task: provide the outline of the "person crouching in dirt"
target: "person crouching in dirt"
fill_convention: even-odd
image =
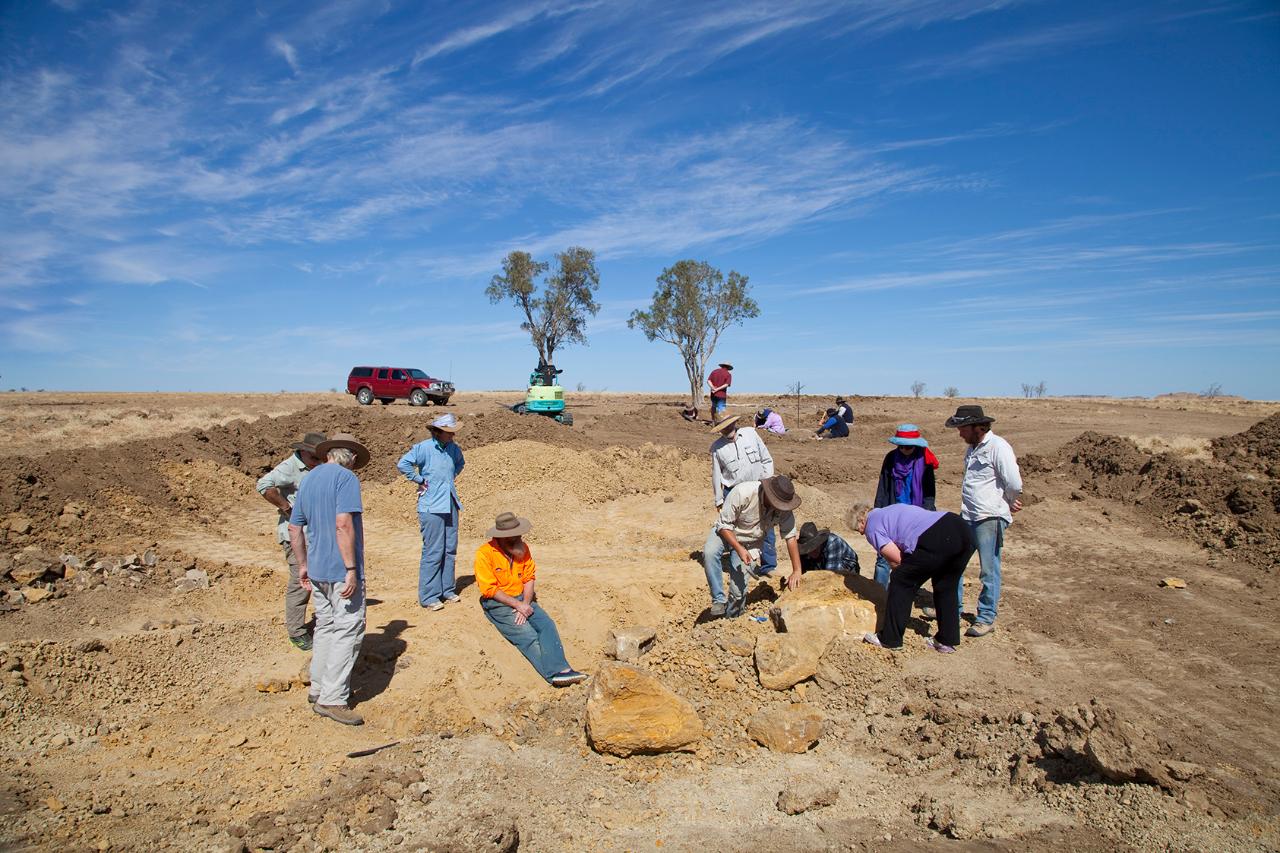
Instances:
[[[312,647],[312,639],[306,628],[306,612],[310,594],[299,582],[298,562],[290,542],[289,523],[293,501],[300,484],[309,471],[325,461],[316,455],[316,446],[327,438],[322,433],[308,432],[292,446],[295,452],[257,481],[256,490],[278,511],[277,538],[283,550],[289,573],[284,605],[285,625],[289,641],[297,649],[308,652]]]
[[[849,436],[849,425],[840,418],[835,408],[827,408],[825,419],[815,433],[815,438],[821,441],[824,437],[823,433],[827,431],[829,438],[845,438]]]
[[[684,406],[681,411],[681,417],[688,422],[697,422],[698,420],[699,411],[697,407],[693,406]]]
[[[477,550],[474,565],[474,577],[480,593],[480,602],[486,616],[502,636],[510,642],[548,683],[555,687],[565,687],[585,680],[588,676],[573,669],[566,660],[561,640],[554,621],[537,603],[536,568],[530,549],[523,537],[531,528],[531,522],[505,511],[495,519],[495,525],[487,533],[489,540]]]
[[[927,646],[940,653],[953,653],[960,640],[958,592],[964,570],[976,547],[973,531],[967,522],[954,513],[927,510],[910,504],[897,504],[875,509],[863,504],[851,510],[856,528],[879,553],[885,557],[892,568],[883,624],[878,632],[864,634],[864,642],[889,650],[900,650],[912,604],[925,580],[931,581],[937,609],[937,633],[925,640]]]
[[[733,487],[724,500],[720,513],[703,547],[703,565],[712,598],[709,614],[713,617],[738,617],[744,612],[748,579],[757,580],[768,575],[760,570],[760,551],[767,531],[777,528],[786,544],[792,572],[785,583],[790,590],[799,586],[801,574],[801,561],[797,546],[797,532],[793,510],[802,503],[790,479],[780,475],[758,481],[745,481]],[[725,555],[729,558],[730,585],[727,599],[721,575]]]
[[[299,564],[299,579],[303,588],[311,591],[316,620],[311,668],[311,687],[308,697],[316,713],[347,725],[362,725],[364,719],[349,708],[351,673],[359,653],[365,629],[364,545],[360,483],[354,472],[367,465],[370,452],[352,436],[341,432],[315,446],[317,455],[327,461],[312,470],[300,485],[289,521],[290,539]]]
[[[860,566],[857,554],[843,538],[826,528],[819,530],[814,522],[805,522],[800,528],[797,542],[797,546],[801,559],[801,573],[822,570],[843,574],[860,574]]]

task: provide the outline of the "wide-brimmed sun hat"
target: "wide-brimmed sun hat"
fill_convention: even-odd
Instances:
[[[352,435],[345,433],[337,433],[316,446],[315,454],[322,458],[327,458],[328,453],[334,449],[341,448],[351,450],[356,456],[351,470],[357,470],[365,466],[370,460],[370,451]]]
[[[819,529],[814,522],[806,522],[800,526],[797,545],[800,554],[809,554],[824,546],[830,534],[830,530],[826,528]]]
[[[946,420],[944,426],[948,428],[955,428],[963,426],[979,424],[988,424],[994,422],[995,418],[985,415],[981,406],[975,405],[965,405],[957,407],[956,414]]]
[[[905,423],[897,426],[894,436],[887,439],[888,442],[899,446],[914,446],[926,448],[929,447],[928,441],[921,436],[919,427],[913,424]]]
[[[770,504],[776,509],[784,511],[793,510],[801,505],[801,499],[795,490],[794,485],[790,479],[782,474],[760,481]]]
[[[326,440],[326,436],[322,433],[316,432],[306,432],[299,442],[296,442],[291,445],[295,450],[306,451],[314,455],[317,455],[317,446]]]
[[[713,433],[719,433],[736,426],[742,415],[733,415],[731,416],[725,416],[715,423],[709,431]]]
[[[732,371],[734,368],[732,364],[727,362],[721,362],[717,365],[726,369]]]
[[[451,433],[456,433],[459,428],[456,418],[452,413],[447,413],[434,419],[431,424],[431,428]]]
[[[490,538],[511,538],[524,535],[530,531],[532,526],[529,520],[518,516],[510,512],[503,512],[496,517],[494,526],[487,531],[486,536]]]

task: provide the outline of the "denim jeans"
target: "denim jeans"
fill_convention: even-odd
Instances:
[[[976,622],[983,624],[993,624],[997,616],[997,609],[1001,587],[1001,554],[1004,530],[1009,524],[1002,518],[992,517],[969,523],[974,533],[980,562],[980,577],[981,587],[976,610]],[[959,586],[960,611],[963,611],[963,578],[961,578]]]
[[[533,666],[540,676],[549,682],[554,675],[570,668],[566,660],[558,630],[553,620],[536,602],[532,603],[533,614],[522,626],[515,623],[516,610],[507,605],[492,599],[482,599],[481,604],[486,616],[494,626]]]
[[[328,706],[346,706],[349,700],[351,674],[360,650],[365,630],[365,610],[364,583],[361,577],[357,589],[350,598],[344,599],[338,594],[346,582],[312,582],[313,590],[311,599],[316,619],[310,670],[311,684],[310,692],[319,696],[318,704]]]
[[[889,587],[891,574],[892,569],[887,559],[882,555],[877,552],[874,574],[874,581],[886,589]]]
[[[421,606],[428,606],[446,597],[456,596],[455,568],[458,543],[458,506],[453,504],[449,513],[418,513],[423,542],[420,565],[418,598]]]
[[[727,406],[727,398],[720,398],[712,397],[710,400],[712,420],[716,420],[718,416],[724,412]]]
[[[741,616],[745,607],[747,577],[740,559],[736,551],[728,546],[718,532],[713,528],[704,546],[703,553],[703,565],[713,604],[720,603],[726,606],[725,615],[729,617]],[[723,578],[724,561],[728,557],[728,568],[730,585],[726,596]]]
[[[771,526],[766,532],[760,549],[761,561],[760,575],[769,574],[777,567],[776,530]],[[732,487],[724,487],[722,497],[727,499]]]

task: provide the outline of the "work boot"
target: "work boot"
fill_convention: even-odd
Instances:
[[[709,610],[709,615],[713,618],[719,618],[724,616],[726,612],[726,604],[722,602],[713,602]]]
[[[362,717],[345,706],[339,705],[322,705],[318,703],[312,706],[315,713],[346,725],[356,726],[363,725],[364,721]]]
[[[292,646],[301,651],[311,651],[313,646],[312,637],[307,633],[297,637],[290,637],[289,641]]]

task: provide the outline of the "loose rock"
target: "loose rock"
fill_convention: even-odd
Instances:
[[[814,675],[826,643],[821,637],[813,634],[778,634],[759,637],[755,649],[755,661],[761,685],[772,690],[787,690],[795,684]]]
[[[646,626],[638,626],[611,630],[605,654],[614,659],[623,662],[631,662],[637,660],[652,647],[656,639],[656,629]]]
[[[796,703],[788,705],[762,709],[753,716],[748,725],[748,735],[758,743],[773,751],[799,754],[805,752],[818,742],[822,733],[823,715],[817,708],[803,703]]]
[[[779,793],[777,801],[777,809],[789,815],[793,815],[834,804],[839,796],[839,789],[835,784],[825,783],[815,779],[796,779],[790,781],[787,788]]]
[[[692,749],[703,736],[703,725],[692,705],[661,684],[656,678],[634,667],[622,664],[605,664],[595,673],[587,703],[586,728],[588,737],[596,751],[624,757],[639,753],[649,754]]]
[[[779,631],[791,634],[813,634],[823,646],[839,635],[859,635],[877,630],[877,611],[883,608],[884,590],[871,579],[856,575],[844,575],[831,572],[811,572],[797,589],[785,592],[770,610],[770,615]]]

